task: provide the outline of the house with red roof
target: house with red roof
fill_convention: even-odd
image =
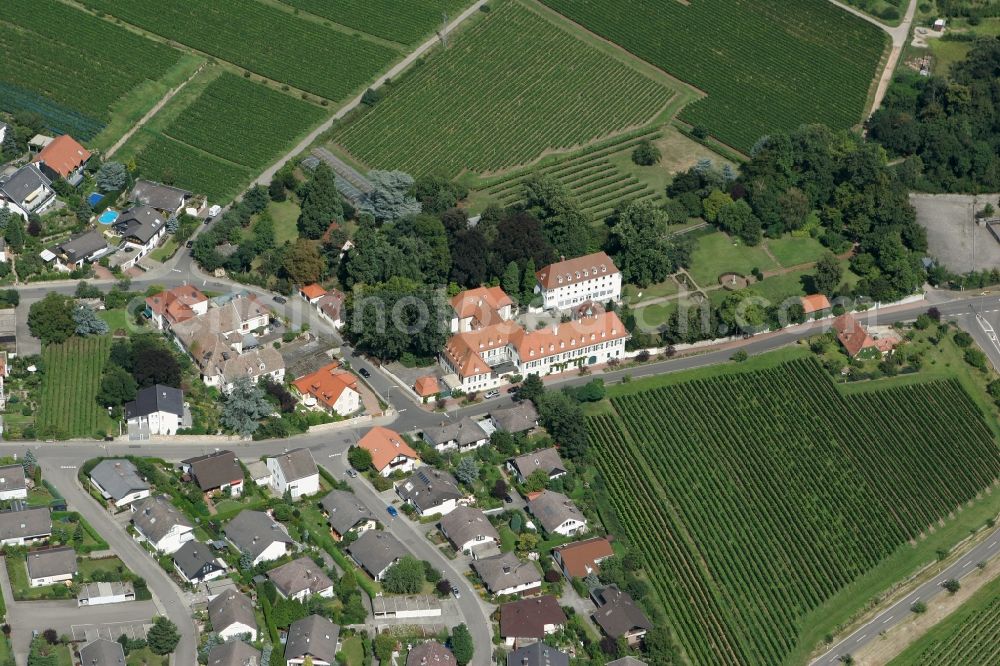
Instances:
[[[801,304],[806,315],[829,310],[832,306],[827,296],[820,294],[812,294],[800,298]]]
[[[316,283],[311,283],[300,288],[299,293],[301,298],[309,303],[314,305],[318,303],[323,296],[327,293],[325,289]]]
[[[882,332],[872,332],[863,325],[850,312],[836,318],[833,323],[833,329],[836,333],[838,340],[851,358],[862,356],[872,358],[888,355],[901,341],[900,337],[890,330]]]
[[[206,314],[208,310],[209,300],[198,288],[192,285],[183,285],[155,294],[146,298],[146,305],[145,314],[156,326],[161,331],[166,330],[175,324],[189,320],[197,316]]]
[[[75,186],[83,179],[83,168],[92,154],[69,135],[61,135],[53,140],[34,156],[32,162],[38,163],[44,173],[51,178],[61,178]]]
[[[303,397],[303,403],[310,407],[316,406],[344,417],[361,410],[361,397],[358,388],[358,380],[353,374],[340,368],[340,363],[334,362],[322,367],[318,370],[295,380],[292,384]]]
[[[417,453],[405,440],[400,434],[386,427],[375,426],[358,441],[358,447],[368,450],[371,455],[374,468],[384,477],[390,476],[393,472],[398,470],[405,473],[413,471],[419,465],[419,457]]]
[[[481,287],[463,291],[455,295],[450,301],[454,314],[451,320],[451,333],[467,332],[510,320],[513,315],[513,300],[499,287]]]

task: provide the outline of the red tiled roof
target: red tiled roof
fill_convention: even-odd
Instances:
[[[802,297],[800,300],[803,307],[805,314],[809,314],[831,308],[831,304],[828,298],[822,294],[814,294]]]
[[[300,291],[306,298],[310,300],[324,296],[328,292],[319,285],[314,283],[302,287]]]
[[[446,342],[443,352],[461,378],[490,372],[490,368],[483,360],[480,354],[486,351],[506,346],[514,337],[523,333],[521,327],[513,321],[507,321],[475,330],[454,335]]]
[[[65,178],[90,158],[91,153],[69,135],[61,135],[52,141],[33,158],[32,162],[43,162],[50,169]]]
[[[332,409],[345,390],[349,389],[357,391],[357,378],[347,371],[339,370],[339,363],[335,362],[322,367],[315,372],[297,379],[293,383],[302,395],[312,395],[319,402],[328,408]]]
[[[855,356],[864,349],[874,345],[874,340],[871,339],[863,325],[851,314],[847,313],[836,318],[833,323],[833,328],[837,333],[838,339],[851,357]]]
[[[422,397],[428,397],[438,394],[440,391],[439,385],[437,379],[432,375],[427,375],[418,378],[414,385],[414,389],[417,394]]]
[[[371,453],[374,467],[380,472],[387,466],[400,454],[416,460],[418,455],[396,431],[380,426],[375,426],[366,435],[359,440],[358,446],[367,450]]]
[[[146,303],[153,312],[164,317],[170,324],[174,324],[185,321],[194,317],[193,306],[208,300],[206,296],[195,287],[191,285],[182,285],[146,298]]]
[[[610,542],[605,538],[599,537],[565,545],[555,549],[558,553],[564,568],[570,576],[584,578],[591,572],[598,573],[599,569],[598,562],[614,554]]]
[[[514,303],[511,299],[500,287],[481,287],[460,292],[449,301],[458,318],[474,317],[479,320],[480,325],[488,325],[500,322],[497,312],[501,309]]]
[[[604,251],[558,262],[543,268],[535,274],[539,284],[545,289],[550,289],[617,273],[618,269],[609,256]]]
[[[515,346],[522,361],[541,358],[595,344],[627,337],[629,334],[615,312],[605,312],[592,317],[584,318],[535,331],[521,334],[516,340]]]

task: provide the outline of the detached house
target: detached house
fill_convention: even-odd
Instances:
[[[231,589],[218,595],[208,603],[208,611],[213,630],[221,638],[227,641],[242,636],[247,635],[252,642],[257,640],[258,630],[253,604],[247,596],[235,590]]]
[[[339,362],[333,362],[312,373],[295,380],[292,384],[303,397],[303,403],[308,407],[318,406],[328,412],[343,416],[352,414],[361,410],[361,396],[358,390],[358,380],[352,373],[341,369]]]
[[[65,180],[71,185],[76,186],[83,180],[83,169],[92,154],[69,135],[62,135],[55,138],[33,157],[32,162],[38,164],[45,173],[51,178],[61,178]]]
[[[508,461],[507,468],[517,479],[519,483],[524,483],[528,477],[537,470],[542,470],[547,476],[550,481],[564,476],[567,472],[566,467],[558,453],[557,448],[551,447],[526,453]]]
[[[193,527],[186,517],[175,507],[170,502],[166,495],[151,496],[132,505],[132,523],[138,535],[137,540],[149,542],[155,550],[168,554],[176,553],[187,541],[194,539]]]
[[[278,495],[284,495],[287,490],[290,494],[293,501],[304,495],[311,495],[320,491],[318,468],[308,448],[294,449],[276,457],[270,457],[265,460],[271,473],[271,486]]]
[[[620,272],[609,256],[604,251],[547,265],[536,273],[537,285],[535,291],[542,296],[544,309],[567,309],[588,301],[604,302],[621,300],[622,285]]]
[[[173,555],[173,562],[176,571],[184,580],[192,584],[197,584],[226,575],[226,563],[214,555],[209,545],[195,540],[191,540],[184,543]]]
[[[494,427],[499,430],[516,434],[528,432],[539,425],[538,414],[531,400],[523,400],[510,407],[490,411],[490,419]]]
[[[472,563],[472,567],[483,582],[489,592],[495,595],[512,595],[536,592],[541,589],[542,577],[536,565],[532,562],[523,562],[513,553],[503,553],[503,554],[479,560]]]
[[[44,550],[29,551],[26,557],[26,561],[29,583],[31,587],[45,586],[72,580],[78,570],[77,557],[73,548],[63,547]]]
[[[117,509],[121,509],[136,501],[149,497],[150,493],[150,486],[139,474],[137,469],[131,461],[126,459],[107,459],[98,463],[91,472],[89,477],[92,485],[98,490],[105,499],[111,501]]]
[[[615,639],[624,638],[630,647],[636,646],[653,626],[650,620],[629,594],[612,585],[607,587],[594,590],[591,594],[592,599],[598,607],[592,617],[608,637]]]
[[[39,256],[46,262],[54,262],[55,269],[67,272],[80,268],[89,262],[95,262],[110,251],[103,234],[95,230],[90,230],[72,237],[68,240],[42,251]]]
[[[396,486],[396,490],[401,499],[413,506],[421,518],[434,515],[446,515],[455,509],[458,501],[465,495],[459,490],[456,480],[447,472],[427,467],[423,467],[414,472],[411,476]]]
[[[183,210],[186,200],[190,197],[191,193],[181,189],[147,180],[136,180],[128,200],[134,204],[146,206],[153,208],[169,217],[179,213]]]
[[[563,494],[549,490],[545,490],[528,503],[528,510],[539,521],[546,532],[552,534],[559,534],[567,537],[585,533],[587,529],[587,522],[585,517],[571,500]]]
[[[400,542],[389,532],[377,530],[370,530],[362,534],[358,539],[348,546],[347,552],[358,565],[376,581],[381,581],[388,569],[409,553]]]
[[[457,551],[467,554],[473,554],[474,550],[486,546],[499,544],[499,534],[481,509],[469,507],[460,506],[441,518],[439,525],[442,533],[453,545]]]
[[[342,490],[333,490],[321,500],[320,504],[331,530],[331,536],[337,541],[342,540],[347,533],[361,534],[376,527],[376,522],[373,515],[361,502],[354,493]]]
[[[316,303],[319,316],[337,329],[340,329],[343,325],[342,312],[345,296],[343,293],[337,290],[328,290]]]
[[[537,641],[564,628],[568,619],[554,596],[547,595],[541,597],[526,599],[504,604],[500,607],[500,634],[508,646],[515,646],[520,643]]]
[[[183,285],[159,293],[146,298],[146,305],[145,314],[156,326],[159,330],[164,331],[174,325],[207,313],[209,304],[209,300],[202,292],[192,285]]]
[[[332,666],[337,663],[336,657],[338,650],[340,628],[328,619],[319,615],[312,615],[293,622],[289,628],[284,655],[286,666],[300,666],[307,663],[316,666]]]
[[[27,496],[27,486],[24,468],[19,464],[13,464],[0,467],[0,501],[15,499],[25,499]]]
[[[832,326],[837,335],[838,340],[851,358],[861,356],[874,358],[888,355],[895,347],[901,343],[901,339],[892,329],[884,329],[884,333],[874,333],[861,324],[853,314],[847,313],[834,319]]]
[[[300,297],[311,305],[314,305],[318,303],[326,293],[326,289],[315,283],[311,283],[300,288],[299,293]]]
[[[451,320],[450,329],[452,333],[466,332],[510,320],[513,316],[513,300],[499,287],[481,287],[460,292],[449,301],[454,314]]]
[[[262,656],[260,651],[239,640],[233,640],[213,647],[208,655],[207,666],[267,666],[261,663]]]
[[[413,647],[407,655],[406,666],[456,666],[457,662],[452,652],[438,641],[431,640],[419,644]]]
[[[374,468],[384,477],[388,477],[397,470],[404,473],[412,471],[416,468],[419,462],[418,454],[408,444],[399,433],[381,426],[375,426],[358,441],[357,446],[367,450],[371,453]]]
[[[52,524],[49,508],[45,507],[39,507],[15,511],[8,511],[0,512],[0,546],[22,546],[46,540],[51,536]]]
[[[456,449],[460,452],[470,451],[489,443],[489,436],[477,422],[468,417],[464,417],[460,420],[443,422],[438,426],[428,427],[423,430],[423,439],[442,452],[451,449]]]
[[[155,248],[166,233],[166,220],[160,212],[149,206],[140,205],[132,208],[122,213],[114,224],[115,232],[123,238],[124,242],[119,252],[129,257],[117,265],[121,268],[126,269],[134,265]]]
[[[513,651],[507,655],[507,666],[569,666],[570,662],[568,655],[543,642],[535,642]],[[612,666],[610,661],[607,666]]]
[[[267,572],[267,576],[274,585],[278,593],[282,598],[293,599],[304,602],[312,595],[316,595],[328,598],[333,597],[333,582],[325,573],[312,559],[303,556]]]
[[[205,494],[222,494],[232,496],[241,496],[243,489],[244,476],[243,470],[232,451],[223,450],[181,461],[182,469],[191,476],[194,481]]]
[[[29,164],[20,168],[8,177],[0,181],[0,197],[12,204],[12,210],[26,219],[29,214],[42,215],[56,200],[56,194],[52,188],[50,179],[41,172],[36,164]]]
[[[289,552],[296,544],[282,525],[263,512],[251,510],[243,510],[225,526],[224,531],[227,539],[242,553],[246,553],[250,556],[253,566],[265,562],[279,559]]]
[[[124,647],[118,642],[102,638],[98,638],[80,648],[80,663],[84,666],[126,666]]]
[[[152,435],[173,435],[183,426],[184,414],[183,392],[179,389],[161,384],[138,390],[135,401],[126,403],[124,409],[131,437],[134,433],[139,439],[145,439]]]
[[[600,572],[599,563],[615,554],[610,543],[606,538],[600,537],[563,545],[553,550],[553,558],[560,567],[567,578],[584,578],[592,573],[596,574]]]

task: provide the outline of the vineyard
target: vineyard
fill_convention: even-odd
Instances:
[[[286,4],[360,31],[402,44],[412,44],[434,32],[442,23],[445,12],[451,21],[470,3],[463,0],[421,0],[417,2],[400,2],[396,0],[338,0],[335,4],[325,0],[281,0]]]
[[[38,113],[52,129],[71,133],[83,141],[92,137],[107,123],[111,106],[143,81],[158,79],[179,60],[180,54],[167,46],[155,43],[55,0],[6,0],[3,4],[3,21],[0,25],[0,61],[6,63],[0,75],[0,110],[9,112],[26,111]]]
[[[146,0],[81,0],[86,6],[267,77],[332,100],[342,100],[361,88],[401,53],[356,35],[345,33],[255,0],[171,0],[167,2],[150,2]]]
[[[211,200],[224,202],[232,199],[252,177],[252,171],[248,168],[215,157],[164,135],[152,138],[134,158],[143,177],[171,184],[207,195]]]
[[[670,101],[673,91],[584,42],[517,2],[496,4],[490,13],[392,88],[392,92],[364,116],[338,133],[335,138],[357,158],[376,168],[398,168],[419,176],[432,171],[453,176],[464,170],[492,172],[533,161],[547,150],[571,148],[649,122]]]
[[[107,424],[106,414],[96,401],[102,372],[110,352],[111,336],[84,338],[72,338],[61,344],[49,344],[43,351],[44,374],[40,405],[36,423],[40,436],[61,438],[80,437],[91,437]]]
[[[611,400],[615,415],[593,415],[587,420],[591,441],[613,505],[629,540],[644,553],[651,583],[677,639],[691,661],[698,664],[779,664],[797,645],[802,617],[992,482],[1000,473],[1000,453],[976,405],[956,381],[904,385],[842,397],[815,360],[800,360],[773,367],[629,392]]]
[[[187,107],[165,130],[168,135],[224,159],[249,167],[263,167],[278,156],[297,137],[322,120],[326,113],[319,107],[267,87],[232,74],[224,73],[211,82],[194,103]]]
[[[651,0],[623,0],[611,4],[602,0],[542,0],[545,4],[650,63],[707,92],[709,96],[685,108],[680,117],[692,125],[705,127],[718,139],[747,153],[761,135],[790,130],[804,123],[823,123],[835,128],[848,128],[860,122],[877,66],[888,41],[885,32],[824,0],[698,0],[694,2]]]
[[[995,580],[983,587],[951,615],[930,631],[890,663],[890,666],[964,666],[968,664],[979,666],[1000,666],[1000,580]]]

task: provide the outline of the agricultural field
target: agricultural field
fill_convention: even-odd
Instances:
[[[472,3],[468,0],[421,0],[417,2],[400,2],[396,0],[338,0],[335,4],[325,0],[280,0],[286,4],[356,30],[401,44],[413,44],[434,32],[443,23],[443,14],[447,14],[451,21],[468,5]]]
[[[438,51],[396,85],[373,109],[335,134],[334,139],[353,156],[374,168],[398,168],[419,176],[433,171],[452,177],[466,170],[485,174],[532,162],[548,151],[567,149],[647,124],[666,108],[675,91],[608,53],[585,42],[534,11],[515,1],[492,4],[493,9],[454,39],[447,50]]]
[[[223,160],[164,135],[152,137],[135,157],[143,177],[206,194],[213,201],[227,202],[232,199],[253,176],[253,172],[248,168]]]
[[[700,664],[778,664],[802,648],[800,636],[810,630],[802,619],[860,578],[990,485],[1000,474],[1000,457],[991,428],[958,379],[918,382],[880,382],[863,391],[841,393],[815,359],[796,359],[785,362],[759,363],[692,375],[672,375],[615,387],[606,411],[595,410],[587,417],[592,450],[627,539],[643,552],[651,583],[671,629],[690,662]]]
[[[693,2],[650,0],[624,0],[613,3],[597,0],[542,0],[547,5],[599,35],[614,42],[639,57],[707,93],[707,97],[684,108],[679,117],[690,125],[704,127],[717,139],[747,154],[762,135],[790,130],[804,123],[823,123],[835,128],[848,128],[861,122],[877,66],[888,43],[888,36],[876,26],[841,9],[826,0],[700,0]]]
[[[1000,579],[995,579],[982,588],[951,615],[890,662],[890,666],[963,666],[970,663],[979,666],[1000,666]]]
[[[36,423],[40,438],[92,437],[101,429],[107,428],[110,424],[105,412],[96,402],[102,371],[110,353],[111,341],[110,335],[85,338],[74,337],[61,344],[50,344],[43,349],[44,374]]]
[[[27,111],[39,113],[54,130],[70,133],[82,140],[88,140],[97,135],[112,117],[114,107],[140,85],[160,79],[181,60],[181,53],[165,45],[156,43],[55,0],[6,0],[3,5],[3,20],[0,24],[0,58],[5,64],[0,73],[0,110],[10,112]]]
[[[347,99],[392,62],[402,56],[401,52],[357,35],[337,30],[257,0],[173,0],[163,3],[152,3],[145,0],[83,0],[82,4],[97,12],[110,15],[158,35],[229,62],[252,72],[334,101]]]

